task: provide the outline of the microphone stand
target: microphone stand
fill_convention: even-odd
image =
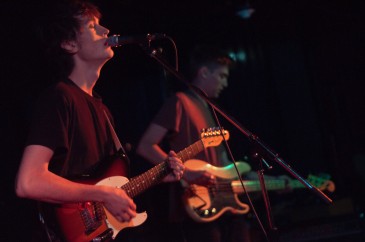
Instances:
[[[281,166],[290,174],[293,176],[312,192],[318,196],[327,203],[331,205],[332,200],[325,194],[320,190],[301,177],[297,172],[293,170],[291,166],[286,163],[279,155],[270,148],[254,134],[240,124],[227,114],[207,97],[200,89],[192,85],[185,80],[184,77],[162,58],[159,56],[160,52],[154,49],[150,49],[149,46],[143,46],[148,55],[154,59],[163,66],[164,69],[168,71],[175,76],[178,80],[182,82],[186,85],[210,105],[213,109],[219,113],[249,139],[249,140],[254,146],[256,150],[253,156],[255,160],[259,161],[259,169],[257,172],[259,179],[262,191],[263,196],[269,224],[272,234],[270,235],[276,235],[277,228],[275,226],[273,222],[273,218],[269,201],[267,190],[265,186],[264,179],[263,168],[262,163],[264,162],[266,164],[265,158],[272,160],[276,162]]]

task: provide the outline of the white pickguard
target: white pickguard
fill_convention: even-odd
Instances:
[[[114,233],[113,234],[113,240],[119,232],[123,229],[129,227],[133,227],[138,226],[145,222],[147,218],[147,214],[145,211],[140,213],[137,213],[136,217],[134,218],[129,222],[121,222],[116,219],[108,210],[104,208],[107,217],[106,221],[109,228],[113,229]],[[128,178],[121,176],[113,176],[104,179],[95,184],[98,185],[104,185],[119,188],[125,184],[129,182]]]

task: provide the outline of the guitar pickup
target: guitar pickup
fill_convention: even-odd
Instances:
[[[200,210],[199,208],[195,208],[196,213],[200,215],[199,216],[203,217],[214,216],[215,213],[216,215],[217,209],[215,208]]]

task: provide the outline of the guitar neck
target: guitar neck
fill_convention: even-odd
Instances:
[[[289,188],[289,187],[293,189],[300,188],[304,188],[304,185],[297,180],[291,180],[289,181],[285,179],[270,179],[265,181],[265,186],[267,190],[283,190]],[[253,181],[243,181],[243,183],[247,192],[250,192],[261,191],[260,181],[256,180],[251,180]],[[233,181],[231,185],[232,185],[233,191],[236,193],[243,193],[244,191],[243,189],[240,181]]]
[[[152,186],[157,184],[171,172],[171,168],[169,166],[166,160],[147,171],[133,178],[127,183],[121,187],[132,198],[138,195],[146,190]],[[193,144],[177,153],[178,158],[179,158],[184,162],[189,159],[193,158],[194,156],[200,152],[205,148],[201,139]]]

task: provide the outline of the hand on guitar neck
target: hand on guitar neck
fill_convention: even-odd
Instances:
[[[217,183],[217,177],[222,178],[231,178],[238,177],[233,164],[223,167],[216,167],[204,161],[195,159],[191,159],[186,162],[187,166],[183,177],[184,182],[188,184],[193,184],[203,186],[208,186]],[[245,162],[236,162],[237,167],[241,173],[249,172],[251,168],[249,164]]]
[[[212,185],[216,183],[216,177],[210,173],[206,171],[203,171],[185,170],[184,179],[188,184],[194,184],[202,186],[207,186]]]

